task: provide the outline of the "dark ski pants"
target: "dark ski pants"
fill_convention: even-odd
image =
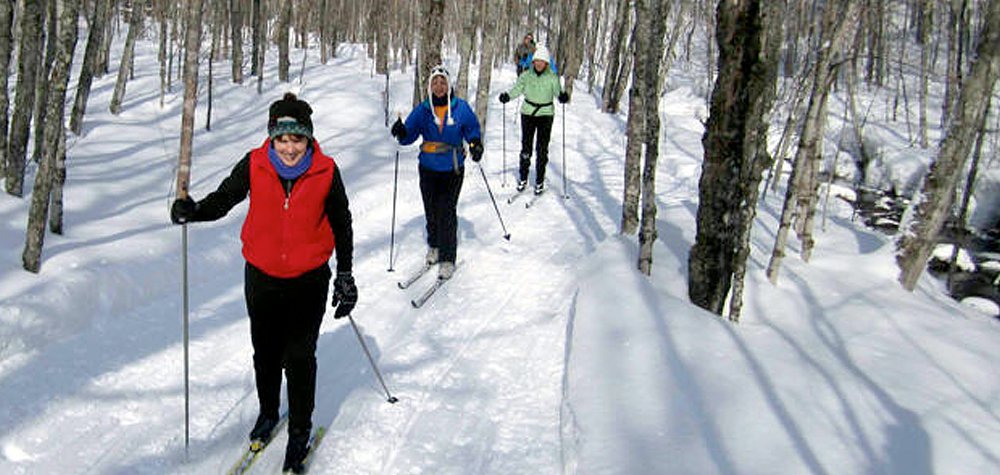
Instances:
[[[314,410],[317,366],[315,354],[320,326],[325,311],[331,270],[327,264],[299,276],[292,278],[277,278],[268,275],[247,262],[245,269],[245,296],[251,327],[251,337],[254,353],[253,357],[257,392],[261,413],[277,419],[279,412],[282,369],[286,378],[289,412],[289,431],[309,433],[312,426],[311,417]]]
[[[453,171],[434,171],[419,166],[420,186],[425,213],[427,240],[428,245],[439,249],[439,261],[454,263],[457,255],[457,204],[464,178],[464,167],[460,167],[457,173]]]
[[[520,156],[520,180],[526,182],[529,174],[532,145],[535,145],[536,159],[536,184],[544,183],[545,172],[548,161],[548,148],[553,124],[554,116],[533,116],[521,114],[522,142]],[[537,141],[533,140],[537,130]]]

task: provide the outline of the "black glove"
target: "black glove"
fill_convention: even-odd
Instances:
[[[402,139],[407,136],[407,131],[405,126],[402,121],[401,118],[397,118],[391,129],[391,134],[398,139]]]
[[[183,198],[179,198],[174,201],[172,205],[170,214],[171,220],[174,224],[182,224],[193,221],[197,210],[197,204],[190,196]]]
[[[484,152],[484,148],[479,138],[474,138],[469,141],[469,150],[471,157],[473,161],[478,163],[482,158]]]
[[[338,319],[347,316],[353,311],[357,301],[357,288],[351,272],[338,272],[334,282],[334,290],[330,306],[337,307],[333,318]]]
[[[510,97],[508,93],[506,92],[501,92],[499,96],[499,101],[504,104],[510,101]]]
[[[558,100],[559,102],[564,104],[568,102],[570,98],[568,94],[564,91],[560,92],[558,96]]]

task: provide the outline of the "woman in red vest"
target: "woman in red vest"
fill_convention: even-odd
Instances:
[[[327,260],[336,252],[337,266],[332,303],[337,308],[335,318],[348,315],[355,306],[357,291],[352,274],[353,233],[351,215],[340,171],[333,159],[323,154],[313,135],[310,105],[288,92],[269,107],[268,139],[238,162],[214,192],[197,202],[190,198],[175,200],[170,216],[174,223],[218,220],[249,195],[251,203],[241,231],[245,264],[245,298],[250,321],[256,384],[260,413],[250,434],[251,448],[260,447],[269,440],[279,419],[280,390],[283,370],[287,381],[289,413],[288,434],[284,470],[300,470],[307,451],[314,405],[317,369],[315,351],[332,273]]]

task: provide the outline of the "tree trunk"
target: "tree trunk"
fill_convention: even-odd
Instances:
[[[34,107],[35,95],[35,82],[40,61],[42,26],[42,4],[37,1],[29,1],[24,3],[19,22],[21,35],[18,57],[18,78],[15,90],[15,104],[11,119],[6,172],[6,192],[14,196],[22,197],[27,146],[29,137],[29,129]]]
[[[781,38],[780,16],[785,2],[722,0],[717,7],[716,36],[719,47],[719,73],[713,89],[710,113],[703,138],[704,160],[699,186],[699,202],[695,243],[689,255],[689,297],[694,304],[721,316],[731,291],[729,319],[738,322],[742,301],[743,279],[749,254],[749,238],[755,216],[760,179],[772,160],[767,151],[768,116],[774,100]]]
[[[813,245],[809,225],[816,208],[818,187],[817,174],[822,158],[822,135],[825,123],[827,100],[840,63],[834,61],[839,53],[847,57],[846,48],[855,31],[858,2],[847,0],[827,4],[823,15],[821,31],[824,37],[818,39],[823,46],[819,49],[813,71],[812,89],[803,122],[803,126],[788,185],[776,239],[768,267],[767,274],[772,283],[776,283],[790,228],[793,224],[798,227],[803,244],[802,258],[808,260]]]
[[[176,187],[176,196],[183,199],[188,196],[193,145],[195,111],[197,102],[198,74],[198,54],[201,38],[202,0],[190,0],[188,8],[187,22],[188,26],[185,37],[184,92],[179,153],[178,171]]]
[[[264,47],[261,43],[263,36],[261,30],[266,28],[261,18],[262,14],[262,0],[252,0],[252,55],[251,76],[259,76],[261,64],[259,62],[261,51]]]
[[[587,1],[564,1],[564,9],[563,28],[560,41],[563,46],[558,52],[557,60],[561,58],[564,67],[559,70],[565,79],[563,89],[572,96],[575,80],[579,76],[582,60],[584,44],[586,34],[585,29],[589,10]]]
[[[624,191],[620,232],[624,235],[631,235],[636,233],[639,225],[639,201],[642,187],[641,180],[642,151],[641,142],[644,135],[645,120],[641,114],[632,114],[631,110],[640,111],[644,109],[644,96],[641,92],[643,84],[638,78],[639,69],[638,65],[633,71],[632,91],[629,96],[629,114],[627,120],[626,134],[627,138],[625,154],[624,177]]]
[[[930,52],[932,47],[930,35],[933,21],[933,0],[920,0],[920,26],[918,34],[918,40],[920,44],[920,70],[919,103],[919,146],[925,149],[929,147],[927,114],[928,82],[931,74],[929,62]]]
[[[35,180],[28,220],[25,245],[22,255],[22,264],[24,269],[34,273],[39,272],[41,254],[44,242],[45,229],[54,177],[61,141],[65,141],[64,114],[67,89],[75,47],[77,40],[78,0],[60,0],[61,8],[58,30],[58,47],[49,84],[51,88],[44,137],[46,147]]]
[[[486,18],[492,19],[485,22],[482,32],[483,42],[477,88],[475,112],[480,121],[482,130],[487,130],[487,114],[490,95],[490,85],[493,69],[493,64],[499,41],[499,27],[503,13],[500,0],[486,0],[484,10],[487,14]]]
[[[445,0],[419,0],[423,22],[420,31],[421,38],[418,53],[418,67],[414,86],[413,107],[426,98],[427,82],[431,68],[442,63],[441,44],[443,36]]]
[[[279,4],[280,12],[278,16],[277,33],[277,40],[279,52],[278,65],[278,79],[282,82],[288,82],[290,62],[289,53],[289,33],[291,21],[292,7],[291,0],[279,0]]]
[[[266,57],[267,43],[267,19],[265,15],[267,4],[267,0],[255,0],[258,9],[257,13],[259,24],[257,29],[255,30],[256,40],[258,47],[255,54],[257,83],[257,91],[258,95],[262,94],[263,90],[264,66]]]
[[[462,97],[472,97],[472,91],[469,90],[468,78],[471,64],[475,55],[477,39],[477,32],[481,25],[485,31],[486,22],[481,21],[483,16],[476,13],[486,10],[480,6],[479,8],[468,8],[459,12],[462,23],[462,29],[458,36],[457,40],[460,60],[457,83],[455,89],[457,94]],[[499,36],[499,27],[497,27],[497,36]]]
[[[640,248],[637,263],[638,270],[646,275],[651,275],[653,260],[653,245],[657,237],[656,221],[655,178],[658,155],[660,129],[659,108],[660,60],[663,51],[665,34],[664,17],[661,12],[668,7],[660,0],[638,0],[637,5],[638,30],[643,31],[636,36],[638,40],[634,63],[641,74],[636,74],[635,78],[643,84],[640,94],[642,95],[643,133],[644,138],[642,182],[642,211],[639,235]]]
[[[957,228],[964,231],[966,228],[970,202],[975,190],[975,185],[979,168],[984,140],[986,133],[985,126],[977,135],[971,163],[959,207],[959,214],[957,222]],[[949,260],[947,288],[949,292],[953,289],[954,279],[954,275],[957,270],[957,260],[963,239],[952,246],[952,253]],[[986,97],[987,107],[984,118],[989,116],[989,103],[992,97]]]
[[[98,67],[98,55],[103,43],[103,36],[108,16],[110,0],[96,0],[95,9],[90,21],[88,39],[79,78],[73,107],[70,119],[70,129],[75,135],[80,135],[82,130],[82,123],[94,75]]]
[[[899,279],[904,288],[913,291],[935,243],[936,236],[950,213],[956,187],[975,138],[985,126],[986,112],[990,96],[1000,74],[1000,59],[997,54],[1000,49],[1000,0],[990,0],[984,5],[985,19],[979,40],[976,57],[968,76],[960,89],[938,157],[933,164],[924,185],[911,229],[902,229],[902,238],[897,245],[897,263],[901,270]]]
[[[376,51],[375,60],[375,74],[384,75],[388,74],[388,53],[390,48],[389,35],[389,24],[388,11],[389,7],[388,2],[382,1],[376,1],[373,6],[374,9],[372,18],[374,22]]]
[[[243,36],[242,32],[243,28],[243,19],[242,0],[229,0],[230,8],[230,23],[232,48],[231,59],[232,81],[237,84],[242,84],[243,80]]]
[[[168,76],[167,54],[168,42],[168,7],[165,5],[161,5],[161,9],[157,12],[161,15],[160,22],[160,29],[158,55],[158,60],[160,68],[160,104],[161,110],[164,106],[164,101],[167,90]]]
[[[44,58],[40,64],[37,73],[35,92],[36,96],[34,106],[34,135],[35,139],[32,157],[33,163],[41,163],[43,142],[40,138],[44,136],[44,127],[47,110],[48,94],[49,88],[47,82],[51,72],[51,67],[56,54],[58,13],[56,0],[45,0],[47,11],[43,16],[46,27],[43,36],[43,42],[45,46]]]
[[[629,0],[619,0],[614,16],[615,20],[611,37],[612,44],[607,53],[607,66],[602,96],[602,110],[607,113],[618,113],[620,95],[615,94],[619,91],[618,83],[623,82],[627,74],[622,64],[623,59],[626,55],[626,50],[628,37],[627,33],[631,15]]]
[[[131,75],[134,56],[136,37],[142,28],[141,24],[143,15],[143,4],[142,0],[135,0],[132,5],[132,9],[130,18],[128,31],[116,82],[109,109],[112,114],[117,115],[121,112],[121,107],[126,89],[126,84],[129,76]]]
[[[13,48],[13,15],[15,7],[15,0],[0,0],[0,175],[6,176],[7,163],[8,113],[10,102],[8,87],[8,80],[10,73],[10,64]]]

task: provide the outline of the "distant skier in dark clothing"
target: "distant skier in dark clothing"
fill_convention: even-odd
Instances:
[[[569,95],[563,91],[556,73],[549,67],[550,57],[549,51],[543,44],[536,48],[532,60],[532,69],[522,73],[509,93],[503,91],[499,96],[500,103],[505,103],[523,94],[524,100],[521,109],[522,144],[520,153],[518,191],[523,191],[526,187],[531,164],[532,146],[534,145],[536,156],[535,194],[541,194],[544,190],[544,182],[546,167],[548,160],[548,148],[555,111],[553,101],[556,97],[562,104],[569,101]],[[537,131],[537,143],[534,139]]]
[[[454,272],[457,249],[457,203],[464,178],[464,162],[466,154],[462,141],[469,142],[468,152],[474,162],[481,160],[484,149],[481,140],[479,120],[467,102],[453,95],[448,71],[442,66],[436,66],[431,71],[428,82],[428,99],[418,104],[407,117],[405,123],[399,119],[392,125],[391,134],[403,145],[411,144],[422,137],[418,166],[421,193],[425,212],[428,249],[426,264],[440,263],[439,279],[449,279]]]
[[[531,57],[535,50],[535,42],[532,34],[528,33],[524,37],[521,43],[515,48],[514,55],[517,73],[519,75],[525,70],[530,68],[531,64]]]
[[[245,296],[250,325],[256,385],[260,411],[250,435],[251,450],[258,449],[270,439],[279,418],[280,393],[283,368],[287,383],[289,413],[288,434],[284,470],[300,473],[307,453],[314,409],[317,365],[315,355],[320,327],[325,311],[331,273],[329,258],[336,251],[337,267],[332,303],[337,309],[335,318],[348,315],[357,303],[357,290],[352,274],[353,235],[351,214],[340,170],[332,159],[323,153],[313,135],[310,105],[289,93],[270,106],[267,128],[269,137],[261,147],[251,150],[231,171],[214,192],[197,202],[190,198],[175,200],[170,216],[174,223],[218,220],[249,196],[250,204],[241,232],[245,264]]]

